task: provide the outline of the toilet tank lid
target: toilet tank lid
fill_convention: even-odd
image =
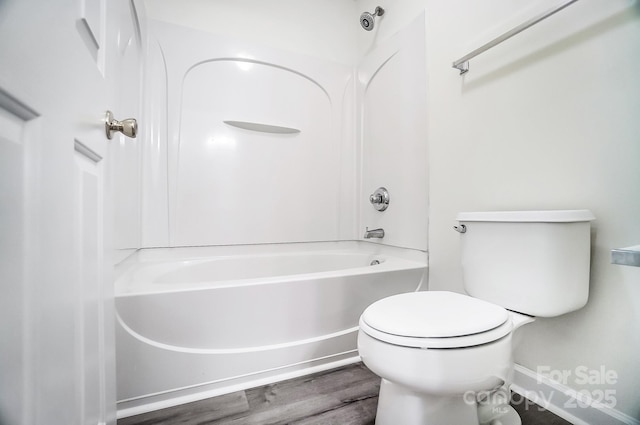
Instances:
[[[477,212],[462,212],[457,215],[457,220],[463,222],[535,222],[539,222],[543,223],[550,222],[585,222],[595,220],[595,216],[588,210],[582,209],[580,210],[557,210],[535,211],[499,211]]]

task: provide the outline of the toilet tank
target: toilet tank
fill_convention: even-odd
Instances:
[[[553,211],[525,211],[469,212],[458,214],[457,220],[467,228],[460,236],[464,286],[469,295],[500,305],[508,309],[534,316],[547,317],[557,316],[582,308],[588,300],[590,267],[590,222],[596,218],[587,210],[557,210]]]

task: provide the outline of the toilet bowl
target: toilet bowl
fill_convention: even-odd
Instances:
[[[395,295],[375,302],[364,311],[359,322],[358,350],[364,364],[382,379],[376,419],[376,425],[521,425],[520,418],[509,404],[509,387],[514,363],[512,355],[512,334],[520,327],[534,320],[536,315],[552,317],[582,308],[588,296],[589,269],[590,222],[595,217],[587,210],[565,211],[552,211],[461,213],[457,218],[466,230],[461,236],[465,287],[469,295],[443,291],[418,292]],[[486,396],[498,391],[500,397]]]
[[[512,331],[523,324],[533,321],[531,317],[508,311],[502,307],[458,293],[433,291],[401,294],[380,300],[367,308],[361,317],[358,344],[360,356],[369,369],[382,378],[380,402],[376,423],[380,425],[393,424],[416,425],[437,424],[478,425],[477,396],[502,387],[509,382],[513,366],[511,342]]]

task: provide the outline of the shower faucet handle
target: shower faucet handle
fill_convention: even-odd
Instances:
[[[375,204],[382,203],[382,195],[378,194],[371,194],[369,198],[370,202],[370,203]]]
[[[387,209],[390,201],[389,194],[386,188],[380,186],[374,193],[369,196],[369,200],[376,210],[383,211]]]

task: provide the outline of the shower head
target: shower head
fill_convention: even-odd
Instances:
[[[374,27],[375,16],[381,16],[385,13],[384,9],[378,6],[373,13],[365,12],[361,14],[360,19],[360,23],[363,28],[367,31],[371,31]]]

